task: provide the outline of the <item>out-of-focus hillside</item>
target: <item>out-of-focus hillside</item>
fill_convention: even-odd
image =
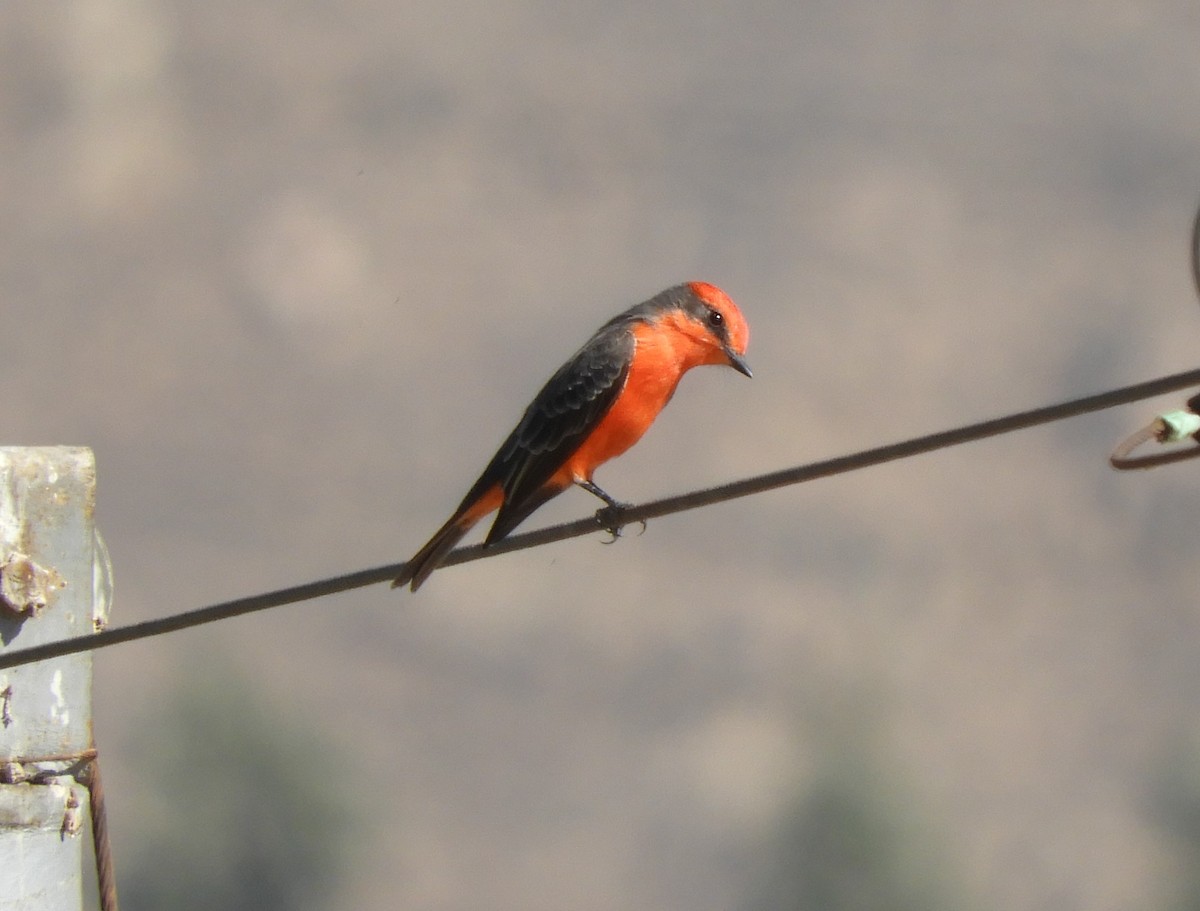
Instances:
[[[631,501],[835,454],[1196,366],[1200,313],[1186,268],[1186,235],[1200,188],[1200,16],[1184,3],[572,3],[151,3],[140,0],[15,1],[0,18],[0,288],[4,306],[4,444],[84,443],[98,452],[101,526],[115,558],[119,623],[408,557],[453,507],[543,379],[610,314],[685,278],[720,283],[750,318],[753,382],[719,369],[695,372],[643,444],[600,474],[602,486]],[[1104,462],[1111,444],[1166,403],[1150,403],[653,523],[609,548],[583,539],[441,572],[415,597],[378,588],[97,654],[97,714],[119,859],[145,846],[153,753],[142,726],[181,667],[232,662],[262,697],[338,745],[347,775],[376,795],[367,851],[335,904],[351,908],[722,909],[770,905],[788,886],[789,837],[827,872],[839,837],[922,844],[918,857],[888,861],[961,908],[1167,908],[1188,888],[1189,846],[1164,813],[1200,734],[1200,615],[1193,572],[1199,483],[1190,467],[1116,476]],[[894,828],[826,822],[828,806],[902,821]],[[556,500],[535,521],[581,515],[595,506],[583,493]],[[225,775],[254,775],[230,756]]]

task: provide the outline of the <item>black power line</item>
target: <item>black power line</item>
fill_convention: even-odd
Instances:
[[[442,564],[449,566],[589,534],[613,524],[622,525],[697,508],[876,465],[1101,410],[1200,385],[1200,370],[1193,370],[1126,387],[849,454],[620,509],[614,513],[607,508],[590,517],[509,537],[485,549],[481,544],[458,548]],[[0,670],[24,664],[133,641],[392,580],[405,568],[405,564],[393,564],[233,600],[161,618],[0,654]],[[1200,240],[1200,219],[1196,237]]]

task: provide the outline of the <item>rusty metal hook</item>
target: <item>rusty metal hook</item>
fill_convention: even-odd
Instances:
[[[1157,454],[1134,457],[1133,453],[1144,444],[1153,440],[1161,444],[1175,443],[1189,438],[1200,444],[1200,415],[1191,410],[1180,410],[1161,415],[1152,422],[1129,436],[1116,447],[1110,456],[1110,464],[1117,470],[1147,469],[1200,456],[1200,445],[1193,445]],[[1195,397],[1188,404],[1196,402]]]
[[[1110,456],[1110,464],[1117,470],[1147,469],[1200,456],[1200,445],[1181,447],[1160,454],[1134,457],[1133,453],[1144,444],[1153,440],[1161,444],[1176,443],[1188,438],[1200,444],[1200,393],[1187,401],[1185,410],[1169,412],[1161,415],[1152,422],[1129,436],[1114,449]],[[1200,207],[1198,207],[1192,226],[1189,254],[1191,276],[1196,293],[1200,298]]]

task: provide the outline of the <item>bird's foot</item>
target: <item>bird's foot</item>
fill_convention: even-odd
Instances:
[[[609,544],[613,543],[622,535],[622,531],[626,523],[622,521],[625,513],[632,505],[617,500],[589,480],[577,480],[576,484],[604,501],[607,505],[596,512],[595,519],[597,524],[611,535],[610,539],[604,543]],[[642,527],[639,534],[644,532],[646,527],[646,519],[638,519]]]
[[[599,509],[595,515],[595,520],[600,527],[612,537],[603,543],[611,544],[621,537],[626,523],[622,520],[625,510],[629,508],[631,504],[622,503],[615,501],[610,505]],[[647,523],[645,519],[637,520],[641,527],[639,535],[645,532]]]

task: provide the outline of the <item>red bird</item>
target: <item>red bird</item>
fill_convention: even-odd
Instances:
[[[549,379],[452,516],[414,556],[391,586],[409,585],[415,592],[459,541],[480,520],[495,510],[500,510],[484,542],[485,547],[504,538],[542,504],[575,484],[617,509],[621,504],[593,483],[593,474],[600,465],[636,444],[672,396],[683,374],[693,367],[709,364],[727,364],[748,377],[752,374],[744,358],[750,331],[738,306],[719,288],[700,281],[671,288],[611,319]]]

